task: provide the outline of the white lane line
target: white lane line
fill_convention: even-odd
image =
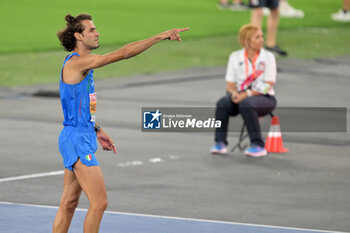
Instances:
[[[232,222],[216,220],[200,219],[192,218],[188,218],[168,216],[145,214],[143,214],[126,212],[110,211],[105,211],[105,213],[110,214],[122,215],[143,217],[156,218],[166,219],[173,220],[192,221],[201,222],[213,223],[224,224],[237,225],[258,227],[265,228],[270,228],[290,230],[303,231],[322,233],[350,233],[348,232],[332,231],[312,229],[292,227],[288,227],[269,225],[255,224],[236,222]],[[49,208],[58,209],[58,207],[56,206],[45,205],[29,204],[9,202],[0,201],[0,205],[15,205],[31,207],[42,208]],[[81,208],[78,208],[75,210],[80,211],[86,212],[89,210]]]
[[[139,166],[143,165],[143,162],[141,161],[128,161],[124,163],[118,163],[118,166],[121,167],[135,166]]]
[[[17,180],[21,180],[35,178],[42,177],[53,176],[60,175],[64,174],[64,171],[62,170],[58,171],[55,171],[43,173],[34,174],[19,176],[4,178],[0,178],[0,183],[3,182],[13,181]]]
[[[175,160],[179,159],[179,157],[175,155],[169,155],[169,157],[171,160]]]
[[[164,163],[164,160],[162,158],[156,157],[155,158],[151,158],[147,161],[150,163]]]
[[[175,155],[169,155],[168,158],[170,159],[158,157],[149,158],[148,161],[142,161],[136,160],[123,162],[118,164],[119,167],[127,167],[140,166],[150,164],[164,163],[170,160],[176,160],[180,159],[180,157]]]

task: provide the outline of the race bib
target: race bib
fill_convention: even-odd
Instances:
[[[89,93],[90,101],[90,110],[91,120],[89,121],[95,122],[96,118],[95,113],[96,115],[96,108],[97,100],[96,93],[91,93],[90,95]]]

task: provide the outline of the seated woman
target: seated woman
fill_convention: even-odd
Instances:
[[[276,106],[277,102],[274,96],[274,91],[273,86],[276,81],[276,63],[274,55],[263,48],[264,42],[262,29],[254,25],[248,24],[240,28],[239,35],[239,43],[243,48],[230,54],[225,80],[226,80],[227,95],[222,98],[217,102],[216,115],[216,120],[221,120],[222,124],[220,128],[216,128],[215,139],[216,144],[211,149],[211,153],[220,154],[227,154],[227,134],[229,118],[231,116],[241,115],[247,127],[251,145],[245,152],[246,155],[256,157],[268,155],[264,147],[265,144],[262,138],[258,117],[266,115],[272,111]]]

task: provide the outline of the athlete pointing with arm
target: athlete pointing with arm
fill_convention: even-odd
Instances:
[[[97,139],[104,150],[112,150],[116,154],[116,149],[113,141],[107,133],[95,123],[95,119],[97,96],[95,92],[93,76],[93,69],[101,67],[112,63],[138,55],[153,45],[162,40],[174,40],[181,41],[179,33],[183,31],[189,30],[189,28],[177,29],[170,30],[144,40],[139,41],[128,44],[116,51],[103,55],[92,55],[91,51],[99,47],[99,35],[90,15],[85,14],[81,14],[76,17],[70,15],[66,15],[67,26],[57,34],[60,41],[65,50],[72,52],[65,59],[61,70],[60,79],[60,95],[64,117],[63,128],[59,137],[59,147],[63,160],[65,169],[64,178],[64,186],[59,208],[53,226],[53,233],[67,233],[76,207],[83,190],[89,200],[90,204],[84,223],[84,233],[98,233],[100,224],[104,212],[107,207],[107,196],[103,176],[98,162],[94,154],[97,148]]]

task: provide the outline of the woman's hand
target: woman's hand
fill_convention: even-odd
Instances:
[[[248,96],[246,92],[242,92],[238,93],[237,92],[233,92],[232,95],[231,99],[234,103],[238,104],[239,103]]]

